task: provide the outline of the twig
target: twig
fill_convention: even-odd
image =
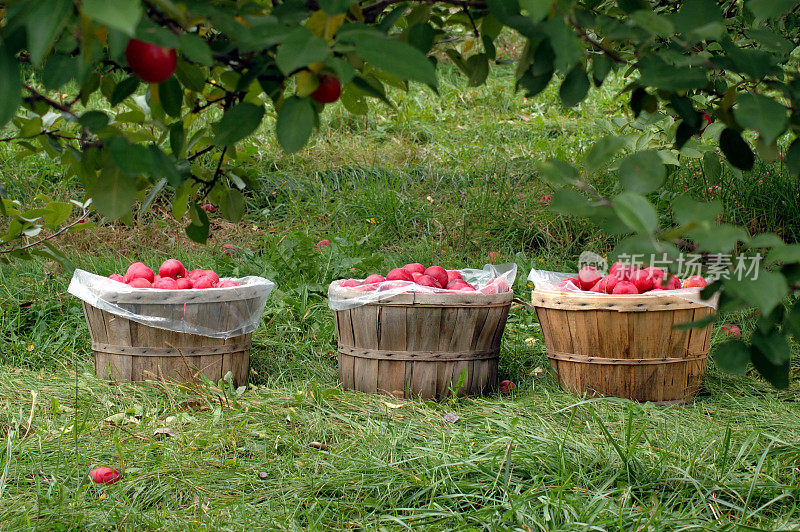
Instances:
[[[54,233],[37,241],[25,245],[21,247],[17,247],[9,249],[0,249],[0,254],[5,254],[23,250],[39,245],[58,236],[86,219],[91,211],[85,210],[81,217],[78,218],[74,221],[67,225],[66,225]]]
[[[40,100],[45,102],[52,107],[61,111],[64,113],[68,114],[76,120],[78,119],[77,115],[76,115],[71,111],[70,107],[56,101],[50,98],[39,92],[28,84],[25,84],[25,88],[32,96],[33,100]]]

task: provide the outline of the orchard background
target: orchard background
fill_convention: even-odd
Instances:
[[[798,232],[800,153],[799,9],[793,0],[692,0],[683,2],[510,0],[433,2],[302,2],[30,0],[0,3],[0,170],[2,177],[0,412],[0,521],[10,528],[179,527],[239,528],[254,519],[279,528],[375,528],[666,529],[739,523],[765,530],[798,526],[797,460],[800,455],[796,333],[800,327],[795,291],[800,279]],[[531,267],[571,271],[584,248],[607,254],[641,252],[763,255],[759,278],[713,284],[707,291],[721,291],[721,323],[741,325],[742,340],[716,334],[712,366],[699,401],[687,406],[659,407],[622,401],[575,398],[560,391],[549,374],[536,315],[521,305],[512,310],[501,359],[501,374],[518,384],[513,393],[443,403],[409,403],[338,391],[333,328],[325,297],[328,282],[415,261],[461,267],[514,260],[525,274]],[[86,326],[78,303],[64,291],[72,266],[108,275],[136,260],[158,265],[167,256],[233,276],[260,274],[279,283],[254,340],[252,385],[236,391],[226,383],[110,385],[93,377]],[[131,38],[175,50],[156,71],[143,72],[129,46]],[[85,475],[96,464],[112,464],[124,473],[121,482],[98,490]],[[528,289],[522,273],[514,288],[523,299]],[[153,432],[170,427],[173,437]]]

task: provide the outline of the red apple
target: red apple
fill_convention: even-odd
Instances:
[[[602,279],[594,285],[590,290],[589,288],[589,292],[598,293],[604,293],[603,287],[601,285],[603,279]]]
[[[348,279],[341,282],[340,282],[339,286],[342,287],[352,287],[361,286],[362,282],[358,280],[354,279]]]
[[[137,262],[130,265],[127,270],[125,276],[125,282],[130,283],[131,280],[138,278],[146,279],[151,284],[154,280],[154,274],[152,270],[144,264],[140,262]]]
[[[580,288],[579,280],[576,278],[566,278],[558,281],[558,288],[567,289],[573,287]]]
[[[388,281],[413,281],[412,275],[407,271],[403,269],[399,268],[395,268],[388,273],[385,278]]]
[[[695,276],[691,276],[684,280],[682,287],[685,288],[699,287],[703,287],[707,286],[707,282],[702,276],[698,275],[693,275]]]
[[[213,204],[207,203],[200,208],[203,210],[208,213],[212,213],[212,214],[216,212],[216,209]]]
[[[725,324],[720,327],[720,332],[730,337],[737,338],[741,336],[741,329],[737,325],[733,324]]]
[[[152,284],[146,279],[139,277],[133,279],[126,284],[134,288],[152,288]]]
[[[212,270],[205,270],[205,275],[211,279],[215,286],[218,282],[219,284],[220,279],[216,272]]]
[[[179,290],[180,289],[192,289],[193,287],[193,282],[191,279],[184,277],[177,279],[176,283]]]
[[[512,381],[508,380],[504,380],[499,382],[499,390],[502,392],[507,392],[512,390],[516,387],[514,383]]]
[[[598,292],[609,294],[611,294],[616,286],[620,280],[616,275],[609,274],[601,279],[593,288],[592,291],[594,291],[594,288],[599,288]]]
[[[448,278],[448,284],[455,280],[462,280],[463,278],[461,274],[458,270],[446,270]]]
[[[423,274],[418,277],[415,281],[418,285],[431,287],[438,288],[442,288],[442,286],[437,280],[432,277],[428,275]]]
[[[410,274],[417,272],[421,274],[425,273],[426,267],[420,263],[409,263],[401,268],[406,271]]]
[[[467,286],[462,286],[456,291],[461,292],[476,292],[476,289],[471,285],[465,285]]]
[[[629,281],[619,281],[613,289],[612,294],[616,295],[620,295],[639,294],[639,292],[636,285]]]
[[[177,55],[174,49],[163,47],[136,39],[130,39],[126,48],[125,55],[131,69],[139,78],[148,83],[160,83],[168,79],[173,73],[177,64]]]
[[[448,276],[447,272],[443,267],[436,265],[427,268],[424,273],[429,276],[433,277],[441,286],[446,286],[448,282]]]
[[[578,278],[580,285],[581,289],[587,290],[591,289],[602,277],[602,276],[594,266],[585,266],[579,271]]]
[[[681,288],[681,282],[679,278],[675,275],[671,275],[665,283],[663,279],[657,284],[653,283],[655,288],[659,288],[665,290],[673,290]]]
[[[320,248],[324,246],[330,246],[331,244],[329,240],[325,239],[321,240],[316,244],[317,249],[318,248]]]
[[[177,290],[178,286],[176,280],[170,277],[164,277],[153,283],[153,288],[158,289]]]
[[[113,280],[118,282],[125,283],[125,280],[123,276],[119,274],[115,273],[109,276],[109,279]]]
[[[205,270],[199,269],[195,269],[189,272],[187,277],[190,279],[194,279],[198,277],[205,276],[206,272]]]
[[[509,287],[507,283],[504,279],[494,279],[485,285],[480,291],[481,293],[486,294],[494,294],[503,293],[509,291]]]
[[[219,283],[217,284],[215,288],[221,288],[238,287],[239,285],[236,281],[228,279],[229,280],[223,280]]]
[[[496,251],[492,251],[488,253],[488,259],[489,263],[493,263],[497,261],[500,257],[500,253]]]
[[[115,469],[110,467],[99,467],[90,471],[88,474],[92,481],[97,484],[112,484],[120,480],[121,476],[119,472]]]
[[[649,276],[653,279],[654,285],[658,282],[660,285],[660,281],[665,277],[665,272],[661,269],[653,266],[649,266],[641,270],[647,272]]]
[[[631,276],[630,281],[636,286],[639,293],[643,293],[648,291],[652,289],[654,285],[654,281],[652,277],[650,272],[643,270],[638,270],[633,272]]]
[[[183,264],[176,259],[166,259],[159,268],[159,275],[163,278],[168,277],[176,280],[179,277],[184,277],[187,275],[187,271]]]
[[[364,284],[375,284],[384,282],[386,280],[384,276],[377,274],[371,274],[364,280]]]
[[[193,283],[193,289],[209,289],[214,287],[214,283],[213,279],[207,276],[200,276],[192,279]]]
[[[338,100],[342,91],[341,82],[333,73],[327,72],[321,72],[319,75],[319,85],[310,95],[311,98],[317,102],[325,104],[332,103]]]
[[[411,275],[414,282],[416,283],[418,279],[424,275],[423,273],[417,272],[412,272]]]

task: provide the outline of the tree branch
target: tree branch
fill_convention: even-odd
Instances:
[[[9,249],[0,249],[0,254],[6,254],[31,248],[37,246],[62,234],[79,223],[83,222],[87,218],[91,211],[85,209],[83,213],[79,218],[68,224],[52,234],[39,240],[32,242],[20,247],[16,247]]]

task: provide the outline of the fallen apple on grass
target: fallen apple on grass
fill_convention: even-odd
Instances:
[[[512,381],[508,380],[502,380],[499,384],[499,390],[504,393],[512,390],[517,387],[516,386]]]
[[[92,481],[97,484],[112,484],[120,480],[121,476],[117,470],[111,467],[101,466],[103,467],[98,467],[89,471],[88,475]]]
[[[735,338],[739,338],[742,334],[741,330],[737,325],[733,324],[725,324],[720,327],[720,332],[730,337]]]

